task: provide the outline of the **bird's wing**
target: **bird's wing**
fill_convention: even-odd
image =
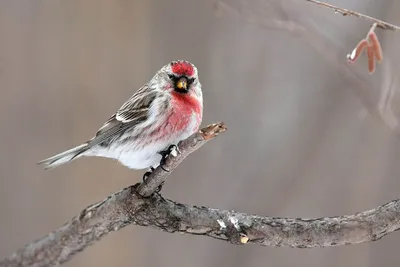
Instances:
[[[90,147],[100,144],[119,135],[129,128],[133,127],[149,118],[149,112],[152,103],[157,95],[157,90],[152,90],[146,85],[144,85],[126,102],[122,105],[120,109],[107,121],[103,125],[97,132],[94,138],[87,142],[87,145]]]

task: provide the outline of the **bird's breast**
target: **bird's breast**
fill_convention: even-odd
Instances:
[[[202,119],[202,106],[198,99],[188,94],[184,95],[183,94],[173,93],[171,104],[171,108],[166,122],[166,128],[173,132],[190,132],[190,134],[198,130],[200,124]]]

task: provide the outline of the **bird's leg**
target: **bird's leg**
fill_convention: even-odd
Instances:
[[[157,152],[162,156],[160,163],[161,168],[166,171],[163,167],[164,166],[169,155],[176,156],[177,156],[178,153],[180,153],[179,149],[176,145],[172,144],[166,150]],[[164,180],[157,188],[155,191],[155,193],[159,193],[161,190],[165,182]],[[150,175],[153,170],[154,172],[154,168],[153,167],[149,167],[151,168],[151,171],[145,173],[143,177],[144,180],[147,179],[148,175]]]
[[[169,155],[171,155],[175,156],[180,152],[178,148],[175,144],[171,144],[166,150],[158,152],[162,157],[160,164],[161,166],[165,165],[167,159]]]

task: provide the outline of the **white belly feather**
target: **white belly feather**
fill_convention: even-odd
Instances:
[[[138,146],[138,142],[128,142],[124,145],[113,143],[107,148],[101,147],[99,146],[87,153],[86,156],[97,156],[115,159],[119,161],[122,164],[132,169],[142,169],[149,168],[150,166],[154,167],[158,166],[162,158],[162,157],[158,152],[166,150],[171,144],[177,145],[180,141],[185,139],[195,132],[197,129],[197,122],[198,118],[193,111],[189,125],[185,129],[170,136],[169,140],[162,140],[156,141],[145,146]],[[128,138],[129,134],[123,136]]]

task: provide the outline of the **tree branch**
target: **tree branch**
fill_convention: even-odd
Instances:
[[[358,12],[338,7],[321,1],[313,0],[304,0],[327,8],[334,9],[335,12],[338,13],[342,14],[344,16],[354,16],[358,18],[363,18],[361,19],[367,20],[373,23],[377,23],[377,27],[387,30],[397,31],[400,30],[400,27],[397,26],[383,21],[367,15],[362,14]]]
[[[124,189],[110,196],[106,199],[83,210],[80,215],[74,218],[59,229],[17,251],[0,263],[0,267],[23,266],[51,266],[60,264],[70,259],[74,255],[112,231],[116,231],[130,224],[150,227],[171,233],[178,232],[188,234],[206,236],[236,244],[252,243],[265,246],[306,248],[336,246],[375,241],[400,228],[400,200],[396,200],[371,210],[347,216],[319,218],[315,219],[299,219],[263,217],[230,211],[182,204],[165,199],[160,194],[154,194],[149,197],[142,197],[137,190],[138,184]]]
[[[165,163],[152,172],[144,183],[128,187],[85,209],[77,216],[60,228],[37,240],[27,245],[0,262],[0,267],[23,266],[51,266],[58,265],[69,260],[74,255],[112,231],[116,231],[130,224],[150,227],[171,233],[177,232],[195,235],[202,235],[236,244],[254,243],[261,245],[278,247],[282,246],[302,248],[335,246],[374,241],[400,228],[400,200],[393,201],[387,204],[374,209],[353,215],[312,219],[299,219],[264,217],[225,210],[212,209],[207,207],[186,205],[165,199],[160,195],[153,193],[171,172],[175,168],[191,153],[226,129],[224,123],[217,123],[209,126],[192,135],[178,145],[180,153],[168,157]]]
[[[226,126],[222,123],[215,123],[217,124],[212,124],[202,129],[185,140],[181,141],[178,146],[177,153],[174,157],[172,152],[167,158],[165,162],[162,166],[158,166],[149,176],[145,181],[139,185],[138,190],[139,194],[145,197],[147,197],[154,193],[159,186],[163,184],[166,179],[173,170],[191,153],[199,148],[208,141],[212,139],[218,135],[226,130]]]
[[[128,224],[134,223],[133,221],[125,218],[129,215],[126,211],[121,210],[121,205],[128,201],[136,202],[136,199],[145,198],[151,196],[166,179],[173,170],[191,153],[198,149],[207,142],[226,130],[225,123],[220,122],[208,126],[200,130],[178,144],[176,154],[170,153],[165,161],[156,168],[147,178],[144,182],[127,188],[110,196],[103,201],[90,206],[83,210],[80,215],[59,229],[51,233],[39,240],[32,242],[10,256],[0,263],[0,267],[7,266],[50,266],[57,265],[68,260],[76,253],[82,250],[109,232],[117,230]],[[134,190],[135,197],[130,200],[126,192]],[[133,206],[127,206],[123,208],[128,209],[135,214],[137,209]],[[145,209],[144,203],[135,204],[140,205],[140,209]]]

